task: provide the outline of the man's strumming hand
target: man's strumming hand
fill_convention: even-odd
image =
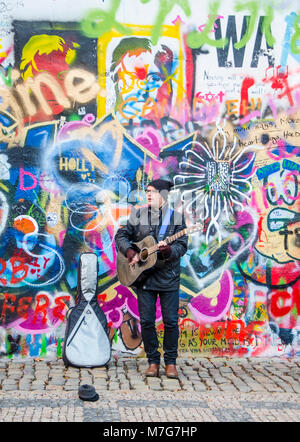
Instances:
[[[133,265],[140,261],[139,255],[134,249],[130,248],[126,253],[126,256],[128,260],[129,265]]]

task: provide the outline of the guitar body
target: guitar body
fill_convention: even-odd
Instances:
[[[127,257],[120,252],[118,252],[117,259],[117,270],[118,278],[121,284],[125,286],[129,287],[134,284],[134,283],[145,270],[149,269],[155,265],[157,261],[157,254],[155,253],[149,255],[145,261],[140,261],[133,265],[129,265]],[[133,243],[135,247],[133,248],[140,250],[147,249],[156,245],[157,244],[154,238],[150,235],[139,242]]]

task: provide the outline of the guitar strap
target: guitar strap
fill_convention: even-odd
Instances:
[[[158,241],[162,241],[166,232],[167,228],[170,223],[171,217],[173,213],[173,210],[170,208],[168,208],[163,219],[162,224],[159,231],[158,236]]]

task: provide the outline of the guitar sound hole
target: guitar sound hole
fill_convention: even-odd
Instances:
[[[148,249],[142,249],[140,253],[140,258],[142,262],[145,262],[148,258]]]

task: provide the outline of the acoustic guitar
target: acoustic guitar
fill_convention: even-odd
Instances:
[[[132,286],[142,274],[146,270],[151,268],[157,263],[157,252],[160,250],[154,237],[149,235],[142,240],[133,244],[132,248],[134,248],[139,254],[140,261],[130,266],[126,256],[119,251],[117,257],[117,272],[118,278],[121,284],[128,287]],[[171,236],[164,239],[167,244],[171,243],[182,236],[194,233],[203,229],[203,224],[198,223],[196,224],[184,229]]]

